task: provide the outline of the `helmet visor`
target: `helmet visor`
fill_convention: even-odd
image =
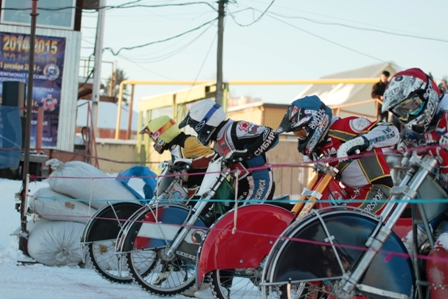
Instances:
[[[294,130],[293,133],[299,140],[305,140],[308,135],[308,134],[307,130],[303,127],[297,130]]]
[[[150,128],[147,126],[146,126],[141,130],[139,134],[148,134],[153,141],[157,141],[160,136],[175,124],[175,121],[171,119],[171,120],[162,126],[157,130],[154,132],[152,132]]]
[[[188,125],[189,125],[190,119],[191,121],[190,113],[188,113],[184,119],[179,123],[179,128],[182,128]]]
[[[138,133],[141,134],[146,134],[150,135],[151,133],[151,132],[148,126],[146,126]]]
[[[408,121],[410,116],[415,116],[419,115],[422,110],[423,110],[425,102],[422,100],[418,94],[414,94],[400,103],[393,108],[392,111],[399,120],[404,121]]]
[[[148,134],[151,139],[152,139],[155,143],[160,135],[158,131],[154,133],[152,132],[151,131],[148,126],[145,126],[140,132],[139,134]]]

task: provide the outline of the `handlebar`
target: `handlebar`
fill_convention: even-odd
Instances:
[[[181,163],[177,163],[170,165],[169,166],[171,171],[180,172],[184,171],[182,170],[187,170],[187,172],[190,168],[190,164],[183,162]]]
[[[192,160],[193,159],[177,159],[174,161],[165,161],[160,163],[159,165],[159,169],[167,168],[170,172],[181,172],[184,170],[189,170],[191,166]]]
[[[340,177],[339,170],[337,167],[328,165],[324,163],[320,162],[318,162],[314,164],[313,170],[317,172],[320,172],[328,174],[337,179],[341,178]]]
[[[326,163],[316,161],[315,163],[314,161],[313,171],[318,172],[326,173],[339,180],[340,178],[339,169],[335,166],[331,166]],[[313,153],[312,161],[317,160],[317,156]]]

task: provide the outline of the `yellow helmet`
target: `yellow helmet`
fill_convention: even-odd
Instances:
[[[154,147],[157,152],[161,154],[165,149],[166,145],[172,141],[176,137],[180,134],[181,131],[178,126],[174,120],[167,116],[160,116],[149,121],[148,125],[143,128],[140,132],[140,134],[148,134],[154,142]]]

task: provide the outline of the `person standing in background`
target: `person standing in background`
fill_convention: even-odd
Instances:
[[[446,77],[444,77],[441,81],[438,86],[439,90],[440,91],[442,95],[448,93],[448,85]]]
[[[390,75],[390,71],[384,70],[381,75],[380,80],[379,82],[375,83],[372,87],[371,95],[372,99],[377,99],[381,100],[382,103],[383,99],[383,95],[387,86]],[[390,114],[386,111],[387,112],[382,112],[382,104],[377,103],[377,112],[378,120],[387,122],[389,118],[388,115]]]

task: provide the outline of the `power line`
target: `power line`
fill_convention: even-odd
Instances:
[[[270,7],[274,4],[275,0],[272,0],[271,2],[263,12],[254,20],[251,23],[245,24],[238,23],[232,14],[230,14],[230,15],[236,24],[242,27],[247,27],[252,25],[257,22],[266,14]],[[245,8],[244,10],[246,10]]]
[[[320,21],[310,18],[299,16],[290,16],[273,12],[268,10],[274,1],[272,1],[270,5],[263,11],[259,9],[252,7],[248,7],[232,12],[228,11],[230,15],[236,24],[241,27],[246,27],[255,23],[259,18],[249,24],[242,24],[236,20],[235,15],[241,13],[245,11],[250,10],[261,13],[260,17],[265,14],[270,15],[274,15],[282,18],[291,19],[300,19],[318,24],[329,26],[337,26],[344,27],[355,30],[363,31],[376,32],[391,35],[398,36],[407,37],[426,40],[436,41],[446,43],[448,43],[448,39],[442,39],[438,38],[428,37],[411,34],[403,33],[399,33],[386,30],[364,27],[355,26],[342,23],[334,22],[330,22]]]
[[[442,42],[448,42],[448,40],[439,39],[419,36],[407,34],[403,34],[395,33],[389,31],[366,28],[351,26],[345,24],[337,23],[320,22],[308,18],[302,17],[289,17],[275,13],[267,12],[266,15],[276,20],[294,28],[308,34],[325,41],[350,51],[361,55],[381,62],[390,63],[399,68],[403,68],[403,67],[389,61],[384,60],[362,52],[346,46],[336,42],[313,33],[302,28],[296,26],[285,21],[275,17],[275,16],[279,16],[283,18],[297,18],[306,20],[312,22],[319,23],[325,25],[338,25],[346,27],[353,29],[371,31],[376,31],[382,33],[401,36],[406,37],[411,37],[413,38],[430,40]],[[252,9],[255,11],[261,11],[255,8],[251,7],[238,11],[237,13],[244,11],[248,9]],[[235,20],[234,16],[231,17]],[[237,26],[239,24],[236,22]]]
[[[106,50],[111,51],[112,55],[117,56],[121,51],[126,50],[131,50],[139,48],[141,48],[156,44],[161,43],[172,40],[179,37],[192,32],[198,30],[203,27],[216,21],[216,18],[215,18],[196,27],[192,29],[188,30],[184,32],[168,38],[161,40],[151,42],[131,47],[125,47],[121,48],[117,51],[113,51],[111,48],[107,47],[102,50]]]
[[[348,50],[356,53],[373,59],[378,61],[385,62],[389,62],[364,53],[359,51],[328,39],[313,33],[304,29],[303,29],[291,24],[272,16],[269,16],[272,18],[276,20],[294,28],[317,38],[333,44]]]
[[[361,27],[354,26],[341,23],[331,22],[327,22],[319,21],[304,17],[294,16],[289,16],[281,15],[277,13],[269,12],[269,14],[271,14],[285,18],[294,19],[300,19],[319,24],[323,25],[334,26],[346,27],[347,28],[361,31],[365,31],[382,33],[397,36],[408,37],[427,40],[437,41],[441,42],[448,43],[448,40],[444,39],[428,37],[420,36],[409,34],[399,33],[383,30],[371,28]]]
[[[186,49],[196,41],[208,31],[212,25],[210,23],[209,27],[205,28],[200,34],[195,37],[187,42],[187,43],[169,52],[167,52],[167,48],[160,50],[163,54],[149,58],[145,58],[143,57],[139,59],[134,57],[125,59],[131,62],[147,63],[158,62],[174,56],[175,55],[181,52]],[[121,57],[126,57],[123,55],[121,55]],[[178,41],[176,45],[178,45]]]
[[[81,9],[88,12],[92,11],[97,12],[97,10],[105,9],[106,10],[120,9],[137,8],[157,8],[172,7],[176,7],[194,5],[199,5],[203,4],[208,6],[217,12],[216,8],[213,7],[210,3],[206,2],[194,2],[178,3],[168,4],[148,5],[142,4],[134,5],[130,5],[140,1],[134,1],[114,6],[108,5],[96,8],[86,8],[74,6],[56,7],[39,7],[39,10],[48,11],[57,11],[66,10]],[[11,8],[2,7],[1,10],[6,11],[31,11],[31,8],[19,8],[9,7]]]

